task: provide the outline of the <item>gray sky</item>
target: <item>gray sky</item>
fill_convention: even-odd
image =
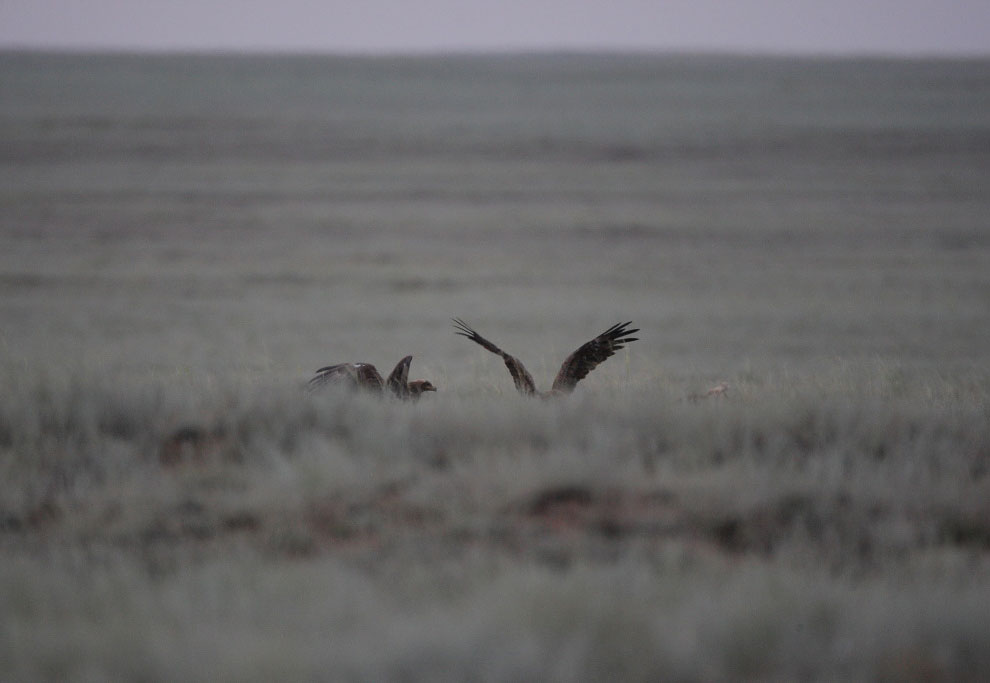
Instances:
[[[940,54],[990,54],[990,0],[277,0],[0,0],[0,47],[252,50],[311,50],[341,52],[382,52],[525,49],[572,49],[723,50],[753,52]]]

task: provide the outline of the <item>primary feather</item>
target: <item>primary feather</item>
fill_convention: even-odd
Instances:
[[[630,336],[640,329],[628,329],[631,321],[614,325],[600,335],[584,344],[566,358],[561,367],[549,392],[538,392],[532,377],[519,360],[479,334],[460,318],[452,318],[454,326],[457,330],[456,334],[463,336],[502,358],[512,377],[517,390],[525,395],[539,395],[544,397],[570,393],[578,382],[602,362],[629,343],[639,338]]]

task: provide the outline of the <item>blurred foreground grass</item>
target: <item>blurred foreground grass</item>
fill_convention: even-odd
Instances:
[[[297,384],[198,377],[139,384],[130,376],[9,377],[0,408],[2,458],[0,675],[10,680],[124,678],[203,680],[477,678],[492,680],[826,678],[917,680],[969,678],[990,670],[990,377],[909,374],[880,364],[801,375],[739,374],[723,400],[687,401],[695,380],[608,381],[556,403],[533,402],[486,384],[454,386],[415,405],[336,395],[308,396]]]

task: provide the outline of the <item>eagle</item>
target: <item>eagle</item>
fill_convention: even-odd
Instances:
[[[428,380],[408,380],[410,364],[413,356],[409,355],[400,360],[386,380],[384,380],[374,365],[365,362],[336,364],[318,369],[314,377],[306,385],[311,392],[329,385],[341,385],[356,390],[364,390],[381,395],[386,387],[397,398],[416,401],[425,392],[437,391],[436,387]]]
[[[478,344],[491,352],[501,356],[512,377],[517,390],[527,396],[538,396],[544,398],[568,394],[573,391],[578,382],[602,362],[612,356],[626,344],[638,339],[629,335],[638,332],[638,328],[628,329],[632,321],[614,325],[598,336],[582,345],[565,359],[553,383],[550,391],[537,391],[533,378],[520,361],[480,335],[460,318],[452,318],[454,326],[457,330],[456,334],[463,336]]]

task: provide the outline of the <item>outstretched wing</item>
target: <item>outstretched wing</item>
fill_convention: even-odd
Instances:
[[[322,367],[318,369],[314,377],[308,381],[307,385],[308,391],[314,391],[322,388],[328,385],[334,385],[338,384],[348,386],[356,386],[356,378],[353,371],[353,366],[347,363]]]
[[[574,352],[564,361],[552,386],[552,392],[570,393],[579,381],[602,362],[613,355],[618,350],[623,349],[623,344],[638,340],[634,337],[627,336],[639,331],[639,329],[626,329],[630,322],[614,325],[594,339],[584,344]]]
[[[387,379],[386,385],[391,392],[397,397],[404,398],[408,396],[409,392],[408,380],[410,364],[412,359],[411,354],[401,359]]]
[[[357,363],[353,365],[356,368],[357,384],[360,388],[380,392],[382,391],[384,384],[381,376],[374,365],[367,363]]]
[[[374,365],[367,363],[343,363],[318,369],[314,377],[307,384],[309,390],[313,391],[329,385],[342,385],[351,388],[358,388],[381,392],[383,387],[383,380]]]
[[[452,318],[453,324],[458,330],[457,334],[468,338],[491,352],[501,356],[512,377],[517,390],[526,395],[531,395],[536,393],[535,383],[529,373],[518,359],[503,351],[494,344],[481,336],[463,321],[458,318]]]

